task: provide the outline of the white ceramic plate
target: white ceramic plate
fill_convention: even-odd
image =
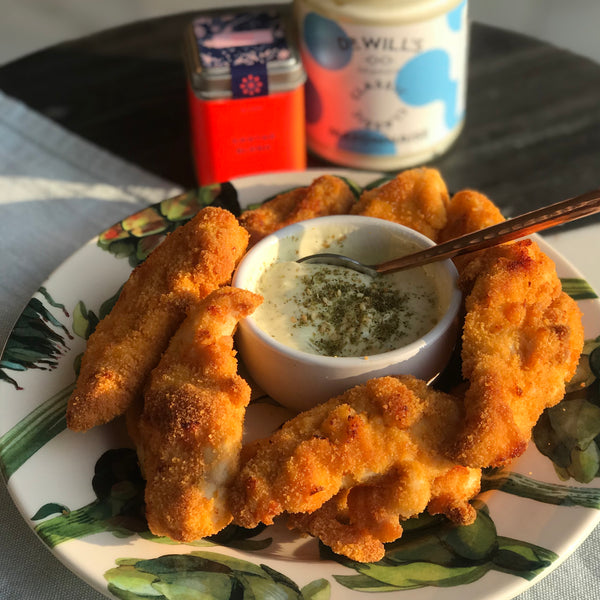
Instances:
[[[360,565],[330,556],[311,538],[297,538],[281,524],[254,533],[231,528],[217,538],[192,545],[174,544],[148,535],[141,511],[142,484],[122,421],[118,421],[81,435],[65,429],[64,409],[75,378],[74,363],[85,347],[85,338],[131,270],[130,254],[134,249],[142,257],[168,229],[197,211],[196,199],[236,190],[241,206],[261,201],[280,191],[309,183],[324,170],[256,176],[236,180],[229,186],[204,189],[200,195],[192,193],[137,214],[86,245],[59,268],[32,299],[9,340],[0,365],[0,463],[19,511],[63,563],[106,596],[131,599],[238,598],[243,590],[257,598],[350,599],[385,591],[384,598],[403,598],[411,588],[410,598],[444,600],[511,599],[562,562],[600,521],[600,491],[597,478],[583,484],[572,478],[561,481],[551,460],[541,454],[533,443],[509,473],[486,477],[486,486],[504,482],[504,490],[483,492],[478,499],[479,519],[470,528],[451,528],[446,522],[424,518],[412,521],[401,541],[390,546],[385,560],[375,565]],[[561,424],[554,414],[555,439],[562,427],[581,436],[580,447],[569,446],[572,473],[589,479],[600,437],[581,429],[598,417],[600,408],[595,376],[588,368],[600,362],[600,353],[587,357],[600,344],[592,341],[600,334],[600,305],[575,269],[542,241],[537,240],[556,263],[567,290],[574,292],[583,310],[587,344],[582,376],[590,386],[568,397],[560,406],[573,407],[573,415],[585,409],[586,419]],[[265,433],[287,415],[283,409],[260,401],[249,408],[249,422],[260,423]],[[331,169],[362,186],[375,180],[374,174]]]

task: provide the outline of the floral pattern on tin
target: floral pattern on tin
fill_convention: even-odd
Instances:
[[[288,60],[291,55],[286,38],[286,33],[280,15],[274,11],[256,12],[249,12],[198,17],[193,23],[193,27],[203,68],[226,68],[231,66],[248,65]]]

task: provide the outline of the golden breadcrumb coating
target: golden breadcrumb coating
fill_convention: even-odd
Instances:
[[[323,216],[348,213],[355,202],[355,197],[348,185],[341,178],[331,175],[323,175],[315,180],[308,186],[285,192],[266,202],[257,208],[243,212],[240,218],[240,223],[246,228],[250,235],[250,247],[266,236],[283,227],[300,221]]]
[[[246,290],[224,287],[212,293],[193,309],[175,334],[158,365],[151,374],[144,396],[144,407],[138,428],[138,453],[142,470],[147,481],[145,495],[147,520],[150,530],[156,535],[167,536],[178,541],[192,541],[218,532],[232,520],[226,501],[227,486],[237,471],[245,411],[250,398],[250,387],[238,374],[232,337],[238,321],[252,312],[263,301],[260,296]]]
[[[445,183],[437,169],[427,168],[416,168],[401,172],[392,180],[376,188],[364,191],[361,195],[359,201],[352,208],[352,214],[375,217],[399,223],[416,230],[437,242],[439,233],[446,225],[449,194]]]
[[[479,192],[467,189],[460,191],[453,195],[447,208],[447,221],[439,236],[440,243],[504,221],[503,215],[493,202]]]
[[[391,377],[368,382],[305,412],[288,421],[270,437],[255,443],[251,457],[242,467],[231,494],[232,508],[236,522],[245,527],[253,527],[260,523],[271,524],[274,517],[283,512],[312,512],[344,487],[350,487],[388,469],[398,453],[404,453],[408,440],[406,430],[419,415],[420,407],[408,389]]]
[[[575,301],[563,292],[553,262],[529,239],[484,250],[467,263],[460,273],[460,283],[466,294],[465,306],[466,312],[462,340],[462,372],[469,385],[464,398],[466,415],[464,426],[459,434],[451,456],[461,464],[482,467],[503,465],[523,453],[531,437],[531,431],[544,409],[557,404],[565,395],[565,384],[574,375],[583,346],[584,335],[580,311]]]
[[[466,420],[450,456],[462,464],[482,467],[503,465],[522,454],[530,440],[532,428],[545,408],[555,405],[564,397],[565,385],[574,374],[582,349],[584,336],[580,310],[575,302],[563,292],[554,264],[532,240],[523,240],[456,257],[455,261],[460,277],[459,283],[466,296],[465,305],[466,312],[462,343],[462,370],[467,383],[465,398]],[[448,209],[448,222],[440,236],[440,241],[454,238],[503,221],[500,211],[484,194],[465,189],[453,196]]]
[[[425,383],[408,376],[375,378],[295,417],[286,423],[269,438],[253,444],[245,455],[245,462],[232,488],[231,503],[235,523],[250,528],[261,522],[271,524],[276,516],[282,513],[314,513],[342,490],[352,488],[348,494],[349,512],[361,530],[367,530],[370,522],[375,532],[385,529],[392,520],[412,516],[423,511],[430,501],[433,482],[456,466],[444,456],[461,419],[461,402],[449,395],[430,390]],[[306,515],[293,515],[292,526],[312,533],[315,529],[305,521]],[[451,513],[458,516],[462,500],[455,499]],[[378,484],[391,478],[392,482],[381,495]],[[360,505],[370,505],[369,514]],[[439,506],[451,506],[441,500]],[[334,530],[340,527],[333,523]]]
[[[253,527],[260,523],[272,524],[274,517],[284,512],[312,512],[333,496],[343,487],[349,487],[387,469],[396,453],[404,449],[408,437],[402,427],[408,426],[418,413],[418,407],[406,404],[410,396],[406,388],[398,388],[397,393],[385,391],[386,381],[380,381],[353,389],[288,421],[269,438],[254,444],[253,456],[244,464],[232,490],[231,498],[232,508],[236,523],[245,527]],[[394,381],[388,386],[395,387]]]
[[[455,238],[499,223],[505,220],[500,211],[493,202],[484,195],[474,190],[463,190],[458,192],[451,198],[447,213],[447,223],[440,233],[438,243],[442,243]],[[478,255],[477,251],[461,256],[457,256],[453,260],[458,270]]]
[[[68,401],[67,424],[70,429],[82,431],[107,422],[124,413],[137,396],[141,394],[145,379],[158,362],[172,335],[184,318],[188,307],[230,280],[234,268],[246,249],[248,235],[230,212],[219,208],[207,207],[200,211],[190,222],[174,231],[132,272],[111,312],[102,320],[88,340],[75,390]]]
[[[396,381],[411,391],[414,399],[420,403],[420,415],[409,428],[406,449],[380,477],[373,477],[367,482],[342,491],[314,512],[291,515],[288,524],[291,528],[312,534],[338,553],[360,562],[380,561],[384,554],[384,543],[393,541],[402,536],[402,521],[418,515],[426,509],[432,514],[442,513],[458,524],[471,524],[477,515],[469,502],[480,490],[481,470],[457,465],[444,456],[462,420],[460,400],[431,388],[424,382],[409,376],[399,376]]]

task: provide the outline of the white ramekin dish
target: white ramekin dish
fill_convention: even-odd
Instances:
[[[450,357],[456,341],[461,298],[457,283],[458,276],[452,261],[446,260],[425,266],[436,285],[442,309],[442,315],[435,326],[416,341],[394,350],[364,357],[336,357],[313,354],[291,348],[276,340],[260,328],[251,315],[241,321],[237,333],[237,348],[249,374],[260,387],[277,402],[295,411],[305,410],[371,378],[389,375],[410,374],[421,379],[430,380],[443,369]],[[266,237],[254,246],[241,261],[234,275],[232,284],[237,287],[255,291],[263,271],[274,262],[280,260],[292,260],[318,252],[337,251],[326,247],[333,236],[351,238],[353,251],[345,253],[366,263],[384,262],[405,254],[407,242],[417,250],[435,245],[430,239],[409,228],[386,220],[354,215],[340,215],[312,219],[288,226]]]

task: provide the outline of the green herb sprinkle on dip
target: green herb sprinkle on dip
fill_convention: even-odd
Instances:
[[[261,276],[256,291],[266,298],[253,316],[259,327],[278,341],[290,347],[306,352],[328,356],[349,357],[369,356],[396,349],[415,341],[435,326],[441,316],[435,284],[422,268],[373,278],[342,267],[284,261],[273,263]]]

